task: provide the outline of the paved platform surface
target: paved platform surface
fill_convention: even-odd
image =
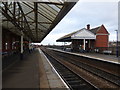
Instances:
[[[103,60],[110,61],[111,62],[120,63],[120,60],[119,62],[120,58],[119,56],[119,58],[117,57],[115,56],[117,55],[109,55],[96,53],[85,53],[83,54],[79,53],[77,54],[88,56],[93,58],[97,58]]]
[[[28,55],[27,57],[22,60],[17,62],[9,68],[7,70],[3,71],[2,76],[2,87],[5,88],[36,88],[35,90],[39,90],[40,89],[36,89],[39,88],[39,82],[40,84],[39,79],[40,75],[39,77],[39,71],[38,73],[39,69],[38,61],[37,57],[34,56],[37,54],[37,51],[35,51]]]
[[[45,87],[52,89],[57,88],[61,88],[65,90],[67,90],[68,87],[67,86],[62,79],[63,78],[57,77],[59,76],[55,73],[57,73],[52,65],[46,58],[42,51],[39,49],[40,57],[42,59],[39,60],[40,66],[40,88],[47,88]]]
[[[3,88],[10,88],[12,90],[11,88],[13,88],[14,90],[18,90],[14,88],[25,88],[25,90],[28,89],[36,90],[40,90],[40,88],[66,88],[66,86],[64,84],[55,72],[46,59],[44,55],[41,51],[37,49],[37,50],[34,51],[30,54],[23,60],[17,62],[9,68],[4,71],[3,70],[2,77],[2,84],[3,90],[5,89]]]
[[[116,57],[116,55],[109,55],[96,53],[77,53],[69,52],[58,49],[48,48],[49,49],[58,50],[56,51],[64,52],[76,55],[84,56],[85,57],[94,58],[100,60],[107,61],[108,62],[120,64],[120,57]]]

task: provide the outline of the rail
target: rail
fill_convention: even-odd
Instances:
[[[71,90],[77,89],[88,90],[98,90],[98,88],[93,85],[86,80],[81,77],[67,67],[54,58],[50,55],[44,51],[43,50],[44,53],[50,61],[54,66],[60,75],[64,80],[67,84]]]
[[[113,63],[98,61],[100,60],[93,60],[91,59],[90,61],[90,58],[86,58],[85,60],[85,57],[80,57],[66,53],[59,52],[54,50],[46,50],[47,53],[50,53],[48,54],[56,59],[58,59],[59,62],[63,62],[65,66],[67,66],[68,67],[70,63],[72,65],[71,68],[71,69],[74,68],[75,65],[75,68],[78,68],[76,69],[77,72],[77,69],[82,69],[94,76],[95,79],[95,77],[99,79],[97,80],[101,79],[102,82],[104,83],[106,82],[110,84],[108,86],[106,83],[106,86],[110,87],[112,86],[117,88],[119,87],[120,89],[120,73],[119,73],[115,70],[112,70],[111,72],[111,69],[113,69],[112,65]],[[116,70],[116,67],[117,65],[117,70],[119,67],[120,69],[119,64],[114,64],[116,65],[115,67]],[[69,64],[65,64],[65,63],[69,63]],[[75,69],[73,70],[71,71],[74,71]],[[95,82],[97,82],[96,80]],[[100,67],[101,66],[103,67]]]

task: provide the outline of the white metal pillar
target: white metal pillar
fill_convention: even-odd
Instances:
[[[86,46],[85,43],[85,38],[84,40],[84,51]]]
[[[21,54],[20,58],[22,61],[23,57],[23,34],[21,30],[21,50],[20,52]]]
[[[23,53],[23,35],[21,35],[21,53]]]

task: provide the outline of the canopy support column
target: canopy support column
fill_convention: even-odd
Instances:
[[[31,53],[31,44],[29,40],[29,53]]]
[[[23,34],[21,34],[21,50],[20,54],[21,52],[21,57],[20,57],[22,61],[23,57]]]
[[[85,38],[84,40],[84,51],[86,46],[85,43]]]

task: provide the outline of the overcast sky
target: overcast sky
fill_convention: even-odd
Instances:
[[[42,42],[41,44],[48,45],[48,44],[53,45],[53,44],[57,45],[62,43],[57,42],[55,41],[59,38],[65,35],[85,27],[86,29],[86,25],[89,24],[91,25],[91,29],[92,28],[99,26],[103,24],[106,28],[110,34],[109,39],[111,41],[116,40],[116,34],[115,30],[117,29],[118,31],[118,1],[120,0],[114,0],[114,2],[112,2],[113,0],[108,1],[110,2],[105,1],[107,2],[99,2],[102,0],[98,0],[98,2],[95,2],[92,0],[92,2],[85,0],[81,0],[77,2],[77,3],[71,10],[60,22],[47,36]]]

